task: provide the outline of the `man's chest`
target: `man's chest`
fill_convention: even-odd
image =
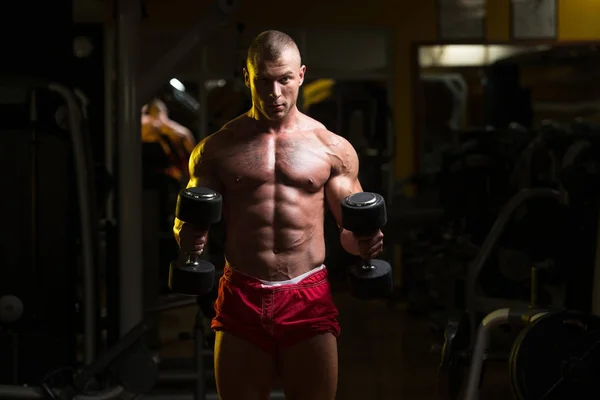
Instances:
[[[219,157],[218,170],[219,177],[228,190],[271,183],[278,183],[316,191],[322,188],[329,177],[331,172],[331,160],[326,148],[320,142],[313,140],[270,138],[250,141],[243,143],[233,143],[225,149]]]

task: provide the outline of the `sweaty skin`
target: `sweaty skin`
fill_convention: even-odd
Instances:
[[[326,130],[322,124],[304,115],[299,115],[295,130],[277,134],[261,131],[256,121],[247,115],[242,115],[202,142],[192,154],[190,186],[207,186],[221,193],[224,199],[223,210],[226,227],[226,254],[229,264],[237,270],[260,279],[272,281],[286,280],[302,274],[322,264],[325,257],[325,247],[323,227],[326,201],[331,196],[330,208],[339,222],[341,209],[337,199],[362,190],[357,179],[358,163],[355,151],[346,140]],[[356,247],[353,252],[359,254]]]

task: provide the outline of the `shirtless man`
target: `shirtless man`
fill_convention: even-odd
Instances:
[[[161,147],[165,155],[170,161],[170,166],[161,172],[180,182],[188,180],[188,171],[189,157],[196,145],[196,141],[190,130],[174,121],[169,118],[167,106],[160,99],[154,99],[149,105],[145,105],[142,109],[141,126],[142,141],[146,143],[158,143]]]
[[[228,123],[219,131],[203,140],[194,150],[190,162],[190,186],[208,187],[223,194],[226,234],[226,265],[215,307],[217,315],[211,323],[216,332],[215,357],[215,374],[220,398],[224,400],[268,400],[274,377],[279,376],[288,400],[334,400],[337,387],[337,337],[340,331],[325,268],[324,217],[326,204],[340,225],[341,221],[341,201],[350,194],[363,191],[358,180],[358,159],[355,151],[347,140],[330,132],[320,123],[301,113],[295,105],[305,72],[297,46],[288,35],[277,31],[265,31],[255,38],[248,51],[247,66],[244,70],[245,82],[251,91],[253,105],[249,111]],[[354,237],[352,233],[341,229],[340,241],[346,251],[367,258],[374,258],[383,249],[383,236],[380,231],[372,237]],[[173,229],[182,251],[202,253],[208,235],[177,219]]]

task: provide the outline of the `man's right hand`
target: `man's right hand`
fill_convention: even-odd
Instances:
[[[187,223],[181,223],[181,227],[178,231],[174,229],[176,238],[178,239],[179,246],[183,254],[202,254],[207,241],[207,231],[199,229]]]

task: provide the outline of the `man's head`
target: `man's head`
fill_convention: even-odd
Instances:
[[[302,63],[299,50],[293,39],[285,33],[273,30],[269,30],[261,33],[254,39],[249,48],[244,73],[246,86],[251,90],[253,106],[257,108],[265,117],[271,120],[283,119],[296,104],[299,90],[304,80],[305,67]]]
[[[162,117],[167,117],[168,115],[168,110],[165,103],[161,100],[157,98],[154,98],[150,103],[147,109],[148,114],[155,118]]]

